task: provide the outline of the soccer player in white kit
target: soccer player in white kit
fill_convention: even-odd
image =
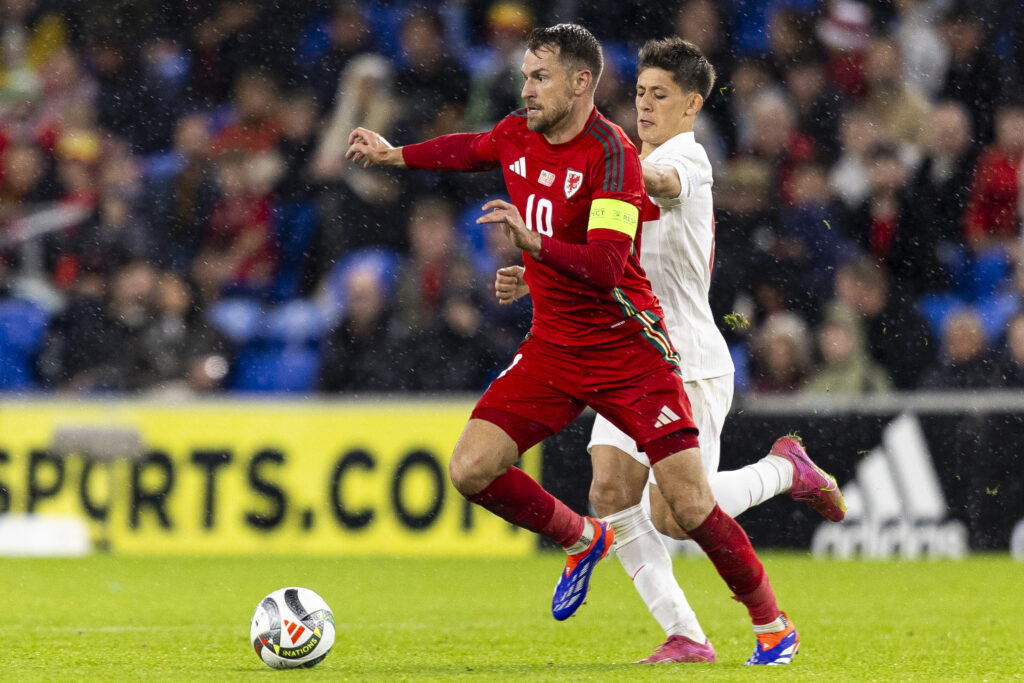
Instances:
[[[686,389],[696,423],[704,468],[720,508],[732,517],[782,492],[809,504],[830,521],[842,520],[846,507],[834,479],[812,463],[797,439],[787,436],[777,440],[766,457],[737,471],[718,472],[721,430],[732,403],[734,367],[726,343],[713,318],[708,299],[715,247],[711,166],[705,150],[694,138],[694,121],[714,83],[714,68],[693,44],[676,37],[646,42],[640,53],[636,97],[643,179],[653,205],[642,227],[641,262],[664,309],[666,326],[679,355]],[[598,414],[589,446],[594,473],[589,499],[596,512],[616,529],[615,553],[653,616],[665,631],[667,640],[642,662],[715,662],[715,653],[672,573],[671,558],[658,531],[675,538],[685,538],[654,482],[649,461],[630,438]],[[748,663],[789,663],[799,643],[781,642],[779,634],[758,634],[759,648]],[[499,269],[495,285],[499,301],[507,304],[527,292],[520,267]],[[650,478],[650,513],[641,501]],[[670,421],[677,416],[662,414],[661,419]]]

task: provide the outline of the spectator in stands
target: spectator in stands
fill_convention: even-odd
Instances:
[[[4,221],[29,211],[41,208],[41,204],[54,198],[54,187],[48,182],[46,162],[43,152],[35,145],[26,143],[18,143],[8,146],[2,157],[3,165],[0,174],[0,222]]]
[[[429,327],[418,334],[414,345],[418,353],[410,374],[415,389],[428,392],[481,390],[494,377],[496,364],[500,361],[483,326],[482,305],[474,290],[462,288],[446,295],[440,313]]]
[[[399,203],[404,179],[377,167],[367,169],[345,163],[344,154],[347,149],[349,133],[359,125],[388,135],[392,131],[400,113],[400,103],[392,92],[393,70],[391,65],[382,55],[366,54],[352,59],[345,68],[339,82],[335,107],[324,130],[312,160],[312,176],[328,187],[321,196],[319,210],[324,224],[318,237],[316,273],[323,274],[345,251],[368,245],[386,245],[393,248],[404,246],[406,239]]]
[[[1002,72],[1000,59],[987,43],[985,26],[967,3],[958,3],[957,7],[946,16],[942,24],[941,34],[949,52],[949,64],[942,86],[938,92],[939,98],[958,101],[968,107],[974,119],[973,126],[980,141],[986,142],[992,139],[993,129],[993,116],[1003,97],[1000,79]]]
[[[133,261],[149,260],[155,252],[149,226],[141,215],[132,211],[130,201],[116,191],[109,191],[101,197],[95,219],[83,226],[74,236],[75,244],[74,250],[83,267],[96,269],[105,264],[109,268],[116,268]]]
[[[308,84],[315,92],[320,112],[325,113],[338,105],[337,97],[344,93],[337,88],[343,72],[351,60],[370,50],[370,30],[359,2],[355,0],[339,0],[329,18],[316,28],[317,45],[311,48],[313,54],[302,60],[299,66]]]
[[[273,221],[273,237],[280,259],[272,296],[276,300],[289,299],[311,290],[316,280],[311,249],[319,223],[317,200],[320,193],[320,186],[314,179],[311,165],[319,131],[318,108],[315,96],[311,91],[292,91],[282,102],[279,117],[282,127],[282,135],[276,147],[276,154],[281,166],[281,172],[274,182],[271,197]]]
[[[69,392],[132,391],[141,388],[144,361],[136,352],[152,319],[157,273],[151,265],[143,261],[134,261],[114,271],[110,280],[109,295],[104,302],[105,279],[99,271],[86,271],[76,283],[74,294],[68,308],[51,322],[39,359],[38,370],[44,385]]]
[[[1006,329],[1005,342],[1005,347],[993,378],[992,385],[1000,387],[1024,388],[1024,311],[1020,311],[1010,319]]]
[[[927,98],[933,101],[944,80],[949,60],[949,53],[939,31],[939,21],[946,9],[943,2],[934,2],[930,0],[902,0],[893,3],[897,16],[891,34],[899,48],[903,64],[902,78],[911,89],[922,93]]]
[[[398,318],[415,334],[432,326],[445,308],[446,300],[450,294],[474,289],[474,274],[470,262],[458,243],[454,223],[454,209],[450,203],[441,198],[421,198],[413,205],[409,219],[408,234],[410,253],[399,274],[397,308]]]
[[[808,319],[815,319],[834,276],[835,268],[853,255],[853,246],[844,231],[844,222],[837,205],[832,201],[824,168],[818,164],[806,163],[795,168],[791,180],[791,203],[781,208],[774,241],[768,253],[774,264],[764,266],[782,268],[787,285],[785,293],[787,308],[798,310]]]
[[[768,55],[772,65],[775,79],[781,82],[785,80],[788,70],[795,65],[817,59],[816,55],[821,55],[820,46],[815,38],[809,14],[792,7],[784,7],[774,12],[769,18],[768,29],[770,44]],[[824,78],[824,69],[821,74]]]
[[[201,249],[194,262],[193,273],[205,304],[215,301],[228,289],[255,294],[261,293],[270,283],[276,269],[276,255],[270,237],[270,202],[266,192],[261,192],[256,179],[252,175],[250,157],[239,152],[222,155],[217,164],[217,178],[220,195],[213,207],[206,228]]]
[[[905,278],[910,291],[916,294],[945,289],[951,285],[954,264],[962,247],[962,222],[977,156],[976,148],[972,143],[971,121],[966,107],[954,101],[945,101],[935,106],[930,117],[925,145],[925,158],[910,183],[905,211],[901,216],[901,229],[896,232],[891,259],[902,266],[899,270],[901,277]]]
[[[790,203],[793,198],[792,175],[797,165],[817,160],[813,140],[795,128],[796,120],[792,106],[782,94],[770,91],[757,97],[752,104],[752,138],[747,148],[742,150],[745,154],[769,164],[775,176],[773,183],[773,198],[783,203]]]
[[[857,106],[843,112],[840,118],[840,157],[830,171],[830,184],[832,191],[844,204],[850,210],[857,208],[870,194],[869,167],[868,153],[882,142],[881,125],[870,111],[863,107]]]
[[[325,345],[319,380],[319,390],[329,392],[363,391],[378,392],[412,388],[408,372],[411,367],[410,355],[416,350],[408,343],[406,330],[394,320],[381,273],[369,264],[356,264],[345,278],[345,312],[343,318],[329,333]]]
[[[811,366],[811,358],[808,340],[809,334],[806,323],[796,314],[783,311],[769,316],[759,330],[755,333],[753,345],[754,351],[752,380],[754,391],[761,393],[789,393],[797,391],[804,383]]]
[[[888,266],[889,271],[897,277],[902,277],[902,269],[906,264],[892,257],[893,245],[897,235],[907,228],[902,224],[907,211],[908,200],[906,196],[907,170],[895,145],[881,143],[868,152],[868,166],[869,194],[857,208],[847,213],[846,223],[850,233],[862,250]],[[910,259],[916,259],[919,254],[912,253],[903,255]]]
[[[163,267],[183,272],[189,269],[201,246],[212,209],[217,198],[216,169],[209,155],[211,135],[207,116],[197,113],[182,117],[176,124],[173,148],[168,154],[151,159],[146,177],[146,189],[151,209],[149,217],[161,246],[156,262]]]
[[[844,305],[836,305],[829,308],[817,329],[817,341],[822,363],[805,385],[804,390],[810,393],[853,394],[883,392],[892,388],[885,370],[875,362],[867,351],[865,337],[860,317]]]
[[[733,73],[735,57],[730,45],[730,37],[727,31],[728,19],[717,4],[708,0],[688,0],[680,5],[673,22],[676,35],[695,44],[715,68],[718,86],[706,101],[702,110],[703,114],[696,120],[697,137],[709,152],[709,156],[714,154],[713,141],[720,137],[724,147],[730,152],[736,148],[737,134],[736,125],[731,112],[737,108],[733,102],[734,90],[741,90],[744,85]],[[751,69],[746,72],[755,79],[763,78],[768,79],[767,71],[760,64],[758,70]],[[653,3],[668,6],[672,3]],[[623,121],[612,118],[621,125]],[[633,114],[628,120],[636,120]],[[655,24],[643,22],[644,26]],[[644,40],[650,37],[645,35]]]
[[[400,41],[403,62],[395,81],[395,88],[403,103],[401,109],[403,116],[402,128],[407,136],[416,139],[430,138],[459,130],[469,94],[469,75],[446,49],[441,19],[435,11],[417,10],[406,17],[401,26]]]
[[[717,230],[730,238],[716,241],[715,261],[710,296],[713,311],[731,312],[737,309],[742,299],[749,298],[754,292],[754,273],[774,260],[770,253],[779,231],[778,216],[779,208],[771,202],[771,170],[764,163],[748,159],[737,159],[730,162],[724,174],[720,174],[714,185]],[[728,340],[734,341],[737,335],[744,334],[745,330],[731,328],[723,330]]]
[[[1021,171],[1021,162],[1024,157],[1024,102],[1001,106],[996,115],[996,136],[994,142],[983,150],[974,173],[964,220],[964,236],[969,247],[976,253],[1005,249],[1020,238],[1022,214],[1024,210],[1020,197],[1024,183],[1024,175]]]
[[[200,3],[198,8],[186,6],[178,10],[191,13],[193,59],[189,88],[194,104],[201,107],[224,104],[242,73],[255,68],[274,76],[280,86],[292,87],[298,83],[292,80],[299,32],[309,23],[309,14],[319,3],[265,3],[254,0],[222,0],[216,3]]]
[[[68,22],[59,9],[29,0],[4,0],[0,5],[0,25],[3,29],[3,39],[0,43],[0,101],[12,96],[22,96],[34,92],[38,86],[38,67],[49,60],[52,54],[65,46],[68,34]]]
[[[867,89],[864,77],[864,55],[871,37],[871,11],[865,4],[851,0],[834,0],[828,4],[827,11],[822,14],[816,26],[816,33],[826,51],[828,80],[854,100],[863,97]]]
[[[246,70],[239,78],[234,87],[234,95],[232,105],[233,120],[215,136],[212,142],[215,154],[221,154],[233,151],[256,152],[267,152],[274,149],[278,142],[282,132],[279,117],[280,105],[277,85],[271,76],[257,70]]]
[[[942,337],[942,356],[925,372],[920,387],[931,389],[978,389],[990,386],[996,363],[986,346],[980,320],[975,312],[967,310],[952,314],[947,320]]]
[[[867,256],[838,267],[835,284],[836,302],[845,305],[860,316],[864,324],[869,352],[874,360],[886,370],[895,388],[903,390],[916,388],[922,373],[933,361],[935,347],[928,325],[917,312],[913,300],[893,288],[886,268]]]
[[[718,92],[708,99],[713,102],[719,94],[728,102],[726,112],[717,120],[722,126],[723,134],[731,149],[742,151],[753,147],[756,134],[754,115],[755,103],[765,96],[781,95],[781,91],[772,79],[769,71],[763,60],[748,58],[737,62],[733,70],[731,84],[718,87]]]
[[[227,338],[206,322],[196,288],[181,275],[172,271],[166,271],[160,275],[155,289],[152,319],[137,346],[124,351],[138,356],[138,364],[142,368],[139,383],[140,388],[168,395],[184,395],[208,393],[220,389],[230,367],[232,350]]]
[[[482,54],[473,67],[466,122],[470,126],[489,127],[508,114],[521,106],[522,77],[520,72],[525,43],[525,36],[534,26],[534,16],[527,6],[514,0],[504,0],[493,3],[487,13],[487,29],[488,41]]]
[[[811,139],[821,160],[827,164],[835,161],[839,153],[837,137],[839,115],[844,109],[844,98],[841,92],[827,81],[823,61],[812,53],[803,56],[798,60],[786,64],[784,71],[784,82],[789,96],[793,104],[797,119],[797,128]]]
[[[865,75],[868,87],[865,106],[881,124],[883,137],[893,140],[899,144],[901,153],[908,162],[915,163],[919,156],[925,140],[925,128],[930,112],[930,106],[927,100],[919,91],[912,89],[902,77],[903,65],[898,45],[889,38],[878,38],[871,41],[865,58]]]

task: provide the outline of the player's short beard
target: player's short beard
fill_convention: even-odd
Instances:
[[[542,115],[531,120],[527,118],[527,125],[530,130],[544,135],[554,128],[559,124],[569,115],[572,105],[572,88],[567,85],[566,90],[566,95],[563,106],[553,105],[549,105],[542,110]]]

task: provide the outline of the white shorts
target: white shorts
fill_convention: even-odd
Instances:
[[[685,382],[685,389],[690,402],[694,421],[699,431],[698,439],[705,473],[709,476],[718,471],[721,449],[721,431],[732,404],[734,375],[731,373],[714,378]],[[593,426],[588,452],[596,445],[606,445],[618,448],[645,466],[651,468],[649,460],[632,439],[598,413]]]

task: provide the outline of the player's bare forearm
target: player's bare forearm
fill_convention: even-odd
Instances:
[[[403,156],[401,147],[394,147],[380,134],[358,126],[349,136],[349,148],[345,156],[354,162],[368,168],[373,165],[400,167],[406,167]]]
[[[678,172],[674,166],[646,161],[641,161],[644,186],[651,197],[670,199],[679,196],[682,188]]]
[[[483,209],[486,213],[477,219],[477,224],[494,224],[500,226],[515,246],[534,257],[539,256],[542,245],[542,240],[539,234],[528,229],[517,208],[512,204],[503,200],[492,200],[484,205]]]

